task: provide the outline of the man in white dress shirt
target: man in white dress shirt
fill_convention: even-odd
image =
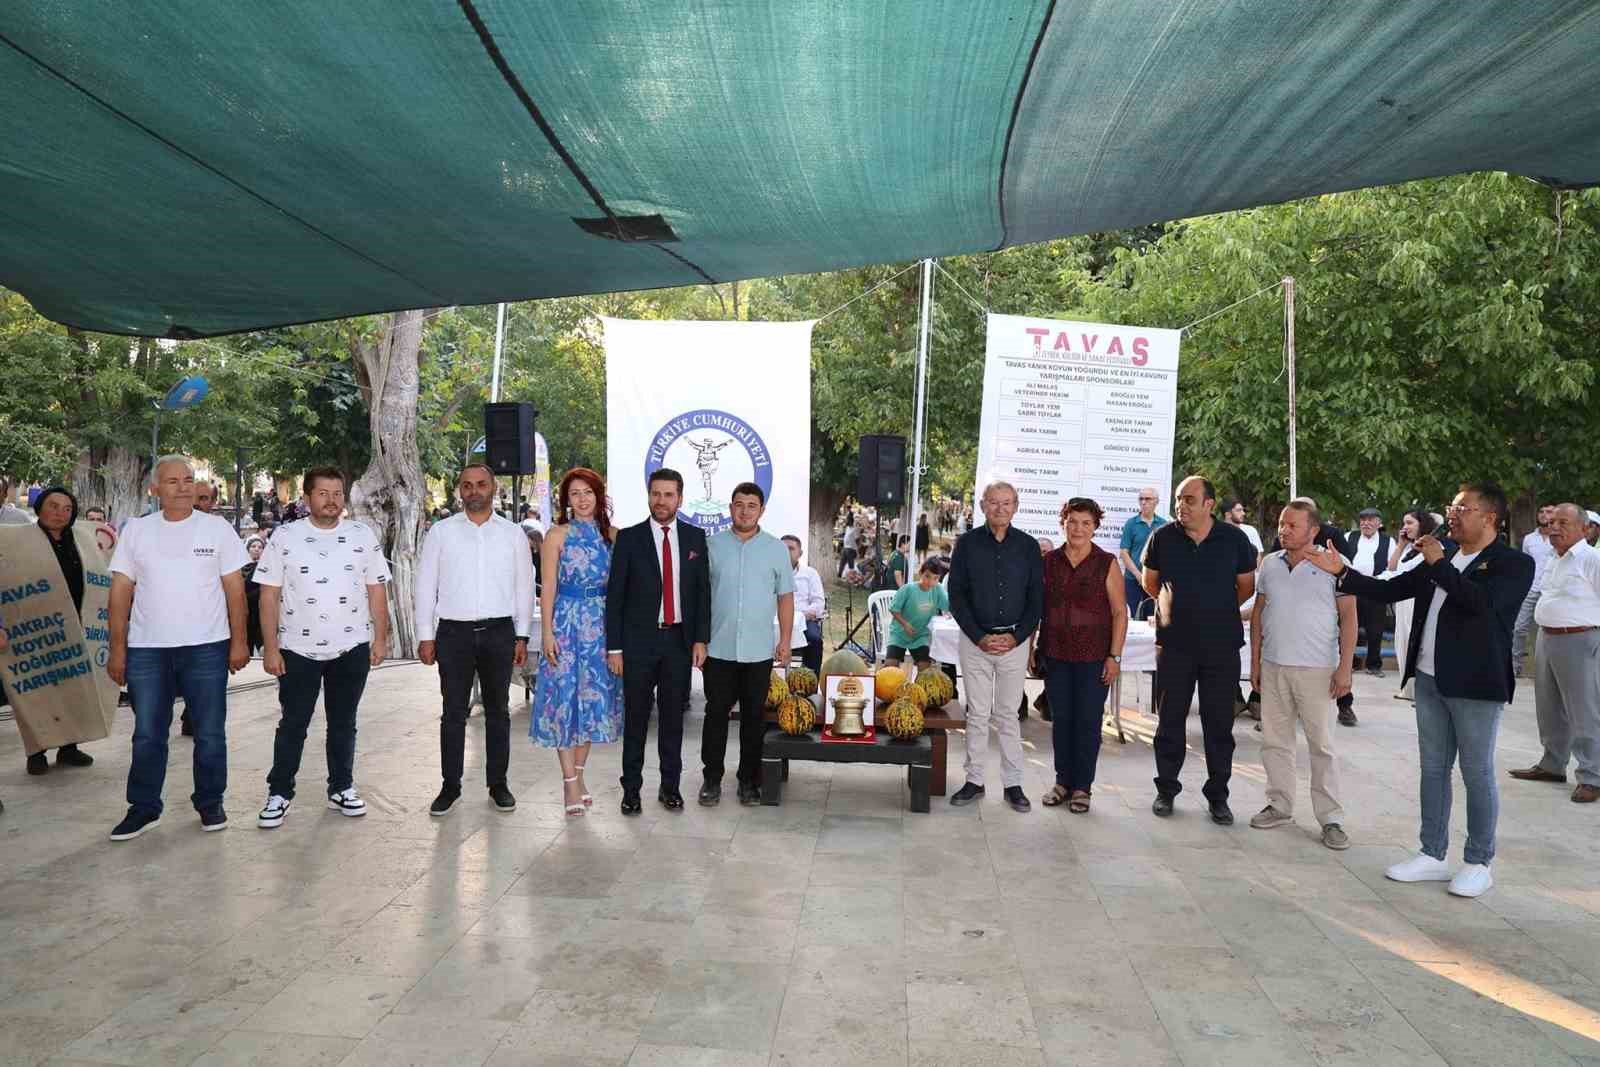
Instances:
[[[415,596],[415,616],[419,660],[426,665],[438,664],[443,708],[440,729],[442,789],[429,810],[434,817],[448,814],[460,797],[466,725],[475,676],[481,688],[485,722],[486,777],[490,797],[499,811],[514,811],[516,800],[506,785],[510,742],[508,694],[512,671],[525,661],[534,599],[533,569],[526,537],[516,524],[492,511],[497,489],[493,472],[483,463],[464,467],[456,483],[463,510],[435,524],[426,535],[419,560]]]
[[[823,643],[821,621],[826,611],[825,595],[821,578],[815,568],[801,562],[803,548],[798,536],[790,534],[781,538],[787,547],[794,573],[795,597],[795,610],[804,617],[807,643],[802,656],[803,665],[815,672],[819,672],[823,656]]]
[[[1389,537],[1381,530],[1382,516],[1377,508],[1367,507],[1358,513],[1358,530],[1349,532],[1343,553],[1357,573],[1376,577],[1382,574],[1387,566],[1391,545]],[[1383,677],[1382,647],[1387,611],[1385,602],[1360,596],[1357,606],[1361,637],[1365,644],[1364,670],[1371,676]],[[1362,669],[1362,658],[1357,656],[1354,669]]]
[[[1544,753],[1534,766],[1509,772],[1517,779],[1565,783],[1568,760],[1575,757],[1577,785],[1570,799],[1578,803],[1592,803],[1600,798],[1600,674],[1595,667],[1600,654],[1600,552],[1584,540],[1585,512],[1571,503],[1556,506],[1547,537],[1555,555],[1545,570],[1544,587],[1534,612],[1540,630],[1535,679],[1537,720]]]
[[[1555,554],[1549,539],[1549,530],[1556,508],[1553,503],[1539,506],[1537,516],[1538,528],[1524,536],[1521,547],[1523,552],[1535,560],[1535,576],[1533,585],[1523,603],[1514,627],[1512,657],[1516,677],[1523,677],[1527,634],[1535,624],[1534,613],[1542,589],[1543,579],[1549,563]]]

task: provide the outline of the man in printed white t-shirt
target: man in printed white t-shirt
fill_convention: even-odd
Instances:
[[[357,709],[371,667],[379,665],[386,655],[390,571],[372,529],[359,521],[343,519],[347,478],[337,467],[315,467],[305,473],[302,486],[308,517],[279,528],[261,556],[253,579],[261,588],[260,608],[264,668],[278,679],[281,715],[277,729],[266,803],[258,815],[258,826],[267,830],[280,826],[290,809],[309,723],[320,691],[326,714],[327,806],[347,816],[364,816],[367,808],[353,782]]]
[[[136,837],[158,824],[163,810],[162,792],[168,764],[168,743],[174,698],[181,693],[195,732],[192,803],[200,815],[202,831],[222,830],[228,825],[223,805],[227,773],[225,721],[228,676],[248,663],[245,589],[241,568],[250,560],[238,535],[225,520],[196,510],[193,468],[184,456],[170,455],[156,461],[150,489],[160,502],[159,511],[126,522],[111,562],[112,586],[109,597],[109,677],[129,690],[136,718],[127,788],[128,813],[110,835],[115,842]]]

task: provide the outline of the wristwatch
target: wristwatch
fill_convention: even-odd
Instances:
[[[1120,664],[1122,658],[1121,655],[1112,655],[1108,657],[1114,662]]]

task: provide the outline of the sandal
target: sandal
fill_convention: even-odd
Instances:
[[[580,798],[582,803],[585,807],[590,807],[593,803],[593,796],[586,791],[586,782]],[[586,765],[575,765],[576,776],[581,779]]]
[[[564,811],[567,816],[580,816],[585,814],[585,805],[582,801],[565,805]],[[562,779],[564,785],[570,783],[579,781],[578,776],[568,777]]]
[[[1086,790],[1074,790],[1071,795],[1069,803],[1069,811],[1078,814],[1086,813],[1090,810],[1091,794]]]
[[[1068,795],[1067,788],[1057,783],[1042,797],[1042,805],[1049,807],[1058,806],[1066,802]]]

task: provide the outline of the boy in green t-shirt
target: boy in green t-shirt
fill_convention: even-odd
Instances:
[[[889,627],[886,663],[898,667],[907,657],[912,658],[920,669],[931,664],[930,648],[931,636],[929,625],[934,616],[949,612],[948,593],[940,583],[938,565],[929,560],[919,569],[916,582],[901,587],[892,599],[889,608],[892,620]]]

